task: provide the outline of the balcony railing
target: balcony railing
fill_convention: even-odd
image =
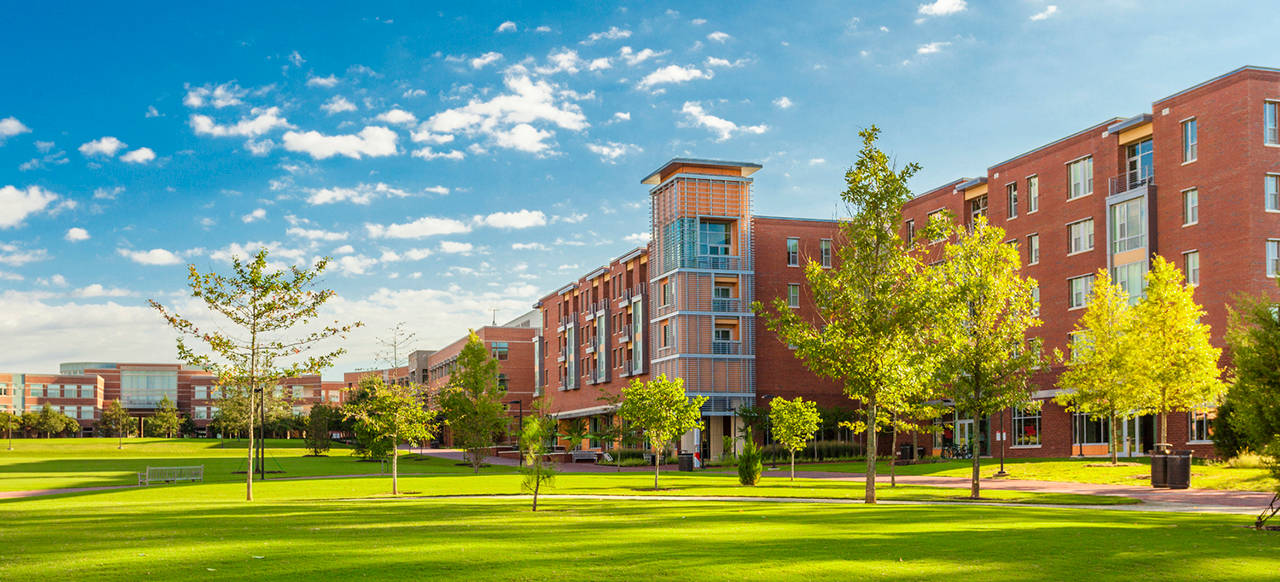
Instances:
[[[1130,236],[1113,241],[1112,246],[1112,254],[1117,254],[1131,250],[1143,248],[1145,245],[1145,234],[1137,234],[1139,235]]]
[[[741,299],[735,298],[712,298],[712,311],[719,312],[736,312],[740,311],[742,302]]]
[[[741,349],[741,342],[735,341],[714,340],[712,343],[712,354],[717,355],[736,355],[740,353]]]
[[[697,255],[699,256],[683,257],[680,267],[688,268],[707,269],[730,270],[740,270],[745,268],[745,262],[740,256],[710,255]]]
[[[1113,195],[1128,191],[1146,185],[1154,184],[1154,175],[1152,170],[1148,169],[1139,169],[1125,172],[1109,179],[1109,194]]]

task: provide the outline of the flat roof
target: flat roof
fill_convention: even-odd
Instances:
[[[1002,166],[1021,158],[1075,138],[1080,136],[1123,120],[1122,118],[1117,117],[1113,117],[1107,120],[1048,143],[1027,151],[995,164],[988,166],[988,171],[1000,166]]]
[[[1221,80],[1241,72],[1248,70],[1267,72],[1280,72],[1280,68],[1267,67],[1250,65],[1246,65],[1236,69],[1176,92],[1165,97],[1152,102],[1153,106],[1158,103],[1162,102]]]
[[[673,158],[664,164],[641,180],[641,184],[657,184],[663,171],[673,165],[697,165],[719,167],[734,167],[742,169],[742,176],[749,176],[758,170],[762,168],[761,164],[754,163],[692,158]]]

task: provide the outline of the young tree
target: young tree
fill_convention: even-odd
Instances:
[[[331,437],[329,428],[334,411],[328,406],[324,404],[317,404],[312,406],[308,418],[305,440],[306,447],[310,452],[311,456],[321,456],[329,451],[331,447]]]
[[[12,440],[12,431],[21,427],[19,416],[7,411],[0,411],[0,429],[5,432],[8,443],[8,450],[13,451]]]
[[[537,512],[538,497],[541,487],[553,485],[556,472],[555,465],[546,458],[547,442],[556,436],[556,421],[539,408],[535,408],[532,416],[525,417],[519,442],[525,461],[521,470],[523,475],[522,490],[533,495],[532,511]]]
[[[307,332],[300,328],[314,328],[321,307],[336,294],[330,290],[316,288],[317,279],[327,266],[328,258],[321,259],[308,269],[291,266],[283,270],[268,263],[268,252],[264,247],[245,262],[238,257],[232,258],[232,271],[228,274],[200,273],[194,265],[189,265],[188,283],[193,297],[219,319],[215,325],[203,326],[182,316],[154,300],[148,301],[178,333],[177,348],[179,358],[187,364],[213,372],[220,387],[234,387],[245,396],[248,403],[247,426],[249,436],[246,477],[246,500],[253,501],[254,437],[253,432],[255,404],[265,399],[283,379],[304,374],[318,374],[346,351],[340,348],[326,353],[312,354],[311,350],[324,340],[337,336],[342,337],[362,323],[342,324],[336,321]],[[187,343],[188,337],[206,345],[208,351],[201,353]]]
[[[104,408],[101,414],[100,424],[119,438],[118,449],[123,449],[123,439],[127,434],[132,425],[132,420],[126,409],[122,405],[120,400],[116,399],[109,402]]]
[[[946,244],[943,263],[930,268],[941,300],[934,304],[933,317],[940,376],[952,398],[956,409],[977,421],[1004,409],[1024,406],[1029,400],[1028,380],[1031,373],[1041,365],[1040,339],[1027,337],[1027,332],[1040,324],[1033,296],[1036,281],[1020,277],[1019,253],[1015,247],[1004,242],[1004,230],[987,224],[985,217],[978,217],[968,229],[949,228],[955,242]],[[979,499],[979,450],[975,445],[972,457],[971,498]]]
[[[793,400],[789,401],[783,398],[777,397],[770,400],[771,416],[774,438],[790,452],[790,479],[794,481],[795,452],[804,448],[819,428],[821,420],[816,403],[804,400],[798,396]]]
[[[586,418],[580,417],[565,420],[561,424],[561,431],[558,436],[566,440],[569,444],[569,451],[577,450],[581,448],[582,441],[587,438],[590,433],[589,427]]]
[[[1231,430],[1214,430],[1215,443],[1238,435],[1239,443],[1222,443],[1233,454],[1244,448],[1261,452],[1280,432],[1280,368],[1276,364],[1280,359],[1280,313],[1275,298],[1264,295],[1244,295],[1236,298],[1229,310],[1229,323],[1226,339],[1234,365],[1234,380],[1223,404],[1218,410],[1218,421],[1228,423]]]
[[[1076,324],[1065,372],[1059,377],[1058,386],[1063,390],[1055,400],[1078,413],[1109,420],[1111,463],[1117,464],[1118,451],[1116,431],[1119,421],[1130,417],[1143,406],[1139,396],[1137,349],[1136,342],[1143,331],[1133,327],[1133,314],[1128,297],[1111,279],[1106,269],[1100,269],[1095,276],[1091,294],[1086,310]]]
[[[35,427],[37,434],[43,432],[46,438],[50,438],[55,433],[61,433],[65,424],[61,415],[53,411],[50,404],[45,403],[38,414]]]
[[[179,431],[181,424],[181,419],[175,405],[166,395],[162,399],[156,412],[149,422],[150,428],[158,434],[171,438]]]
[[[757,485],[763,472],[762,451],[753,438],[752,429],[747,427],[744,433],[744,440],[743,449],[737,460],[737,468],[740,484],[750,486]]]
[[[699,426],[701,422],[701,408],[708,398],[704,396],[689,397],[685,392],[682,378],[669,379],[663,374],[656,379],[644,382],[634,378],[629,386],[622,388],[623,398],[618,415],[643,432],[654,452],[654,489],[658,490],[659,466],[665,446],[674,439]]]
[[[361,385],[368,397],[359,401],[346,404],[342,408],[343,415],[391,444],[392,494],[398,496],[398,445],[402,442],[418,442],[432,438],[437,429],[435,413],[428,409],[426,389],[417,383],[399,384],[388,384],[379,375],[371,375],[361,379]]]
[[[457,359],[457,364],[438,400],[446,422],[451,429],[455,445],[465,450],[477,475],[484,459],[484,450],[494,445],[507,426],[508,416],[505,401],[506,390],[498,383],[498,363],[491,355],[482,340],[471,330],[467,343],[461,350]]]
[[[830,269],[810,260],[804,272],[819,321],[807,320],[781,298],[775,299],[770,310],[758,301],[752,307],[782,342],[796,346],[795,353],[813,373],[841,382],[848,397],[862,405],[866,425],[873,428],[867,432],[866,503],[876,503],[875,484],[877,442],[875,427],[883,409],[890,409],[922,387],[921,379],[929,376],[927,355],[919,332],[927,322],[922,316],[929,300],[920,272],[922,264],[900,240],[901,208],[912,196],[908,181],[920,168],[909,163],[899,171],[887,155],[875,146],[880,130],[873,126],[859,132],[864,144],[853,167],[845,173],[846,189],[841,196],[851,216],[839,225],[841,244],[836,246],[837,260]]]
[[[1171,411],[1189,411],[1212,406],[1222,398],[1226,388],[1220,377],[1219,363],[1221,350],[1210,343],[1210,327],[1200,321],[1206,312],[1194,301],[1194,287],[1184,284],[1182,273],[1171,263],[1157,254],[1146,277],[1146,295],[1134,308],[1134,328],[1141,331],[1134,358],[1141,364],[1137,367],[1140,390],[1139,397],[1149,411],[1158,413],[1160,420],[1159,443],[1167,443],[1167,414]]]

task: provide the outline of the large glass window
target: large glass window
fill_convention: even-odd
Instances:
[[[1198,190],[1194,188],[1183,191],[1183,212],[1184,226],[1198,223]]]
[[[1041,444],[1041,413],[1039,409],[1032,410],[1014,410],[1012,417],[1011,441],[1013,446],[1037,446]]]
[[[906,220],[906,243],[908,246],[914,243],[915,229],[914,220]]]
[[[1039,234],[1032,234],[1027,236],[1028,264],[1031,265],[1038,264],[1040,259],[1040,255]]]
[[[1280,270],[1280,240],[1268,240],[1266,243],[1266,273],[1268,277],[1276,277]]]
[[[1194,286],[1198,286],[1199,282],[1199,272],[1200,264],[1198,251],[1189,251],[1184,254],[1184,272],[1187,283]]]
[[[1033,310],[1032,314],[1035,316],[1040,316],[1040,289],[1038,285],[1037,286],[1032,287],[1031,291],[1033,303]]]
[[[823,239],[820,241],[821,259],[821,266],[825,268],[830,268],[832,265],[832,257],[833,251],[831,239]]]
[[[1280,121],[1278,121],[1278,114],[1277,109],[1280,104],[1270,101],[1265,103],[1264,108],[1264,139],[1266,144],[1273,145],[1280,145]]]
[[[1267,174],[1265,178],[1265,198],[1266,210],[1271,211],[1276,211],[1280,212],[1280,175]]]
[[[1109,420],[1105,418],[1093,418],[1085,414],[1073,413],[1072,423],[1073,441],[1077,444],[1109,444]]]
[[[497,360],[507,360],[509,357],[509,349],[508,342],[491,342],[490,346],[492,355]]]
[[[1094,276],[1091,274],[1069,279],[1069,308],[1073,309],[1078,308],[1083,308],[1088,304]]]
[[[1131,304],[1136,304],[1145,294],[1145,277],[1148,267],[1146,259],[1112,268],[1113,281],[1120,289],[1126,293]]]
[[[799,266],[799,238],[788,238],[786,242],[787,256],[787,266]]]
[[[1192,412],[1188,414],[1189,422],[1188,442],[1211,442],[1213,434],[1213,424],[1216,417],[1216,412]]]
[[[984,217],[987,215],[988,203],[987,195],[984,194],[969,201],[970,217],[970,226],[976,223],[978,217]]]
[[[1091,218],[1072,223],[1068,225],[1069,237],[1069,246],[1068,253],[1072,254],[1085,251],[1092,250],[1094,246],[1094,232],[1093,219]]]
[[[1142,248],[1145,244],[1145,206],[1143,197],[1116,204],[1111,207],[1112,247],[1112,253],[1119,253],[1135,249]]]
[[[726,256],[730,254],[730,229],[728,223],[720,222],[700,222],[699,227],[699,255]]]
[[[1127,169],[1128,188],[1132,188],[1149,182],[1153,174],[1153,142],[1150,138],[1128,146],[1127,151],[1128,156]]]
[[[1197,124],[1195,119],[1191,119],[1182,123],[1183,163],[1197,160]]]
[[[1027,187],[1028,213],[1033,213],[1038,211],[1038,201],[1039,197],[1038,190],[1038,176],[1032,176],[1027,178]]]
[[[1088,157],[1068,164],[1068,174],[1069,180],[1068,195],[1068,199],[1073,199],[1093,193],[1093,162],[1091,157]]]
[[[1008,207],[1008,218],[1016,218],[1018,215],[1018,201],[1017,182],[1006,185],[1006,195]]]
[[[121,401],[125,408],[156,408],[161,400],[167,396],[172,403],[177,401],[177,371],[147,370],[122,370],[120,374],[121,386]]]
[[[788,284],[788,306],[792,308],[798,308],[800,305],[800,284]]]
[[[938,210],[930,213],[927,216],[927,227],[932,226],[934,222],[942,217],[942,211]],[[942,237],[937,237],[933,239],[932,238],[931,243],[935,243],[940,242],[945,239]]]

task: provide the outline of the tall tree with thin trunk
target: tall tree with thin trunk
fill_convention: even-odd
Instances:
[[[532,495],[532,511],[537,512],[538,498],[542,487],[553,485],[556,472],[555,464],[547,458],[547,444],[556,437],[556,420],[546,413],[546,399],[539,399],[534,405],[531,416],[525,417],[519,439],[520,451],[524,458],[524,462],[521,471],[523,475],[522,490]]]
[[[1226,392],[1219,365],[1221,350],[1210,343],[1210,327],[1201,321],[1205,312],[1194,300],[1194,286],[1185,284],[1182,273],[1174,265],[1157,254],[1146,277],[1145,297],[1135,306],[1133,326],[1141,331],[1135,358],[1142,364],[1138,367],[1140,395],[1147,409],[1159,415],[1159,443],[1167,443],[1167,414],[1171,411],[1188,411],[1215,406]]]
[[[985,217],[977,217],[968,228],[950,227],[943,262],[930,269],[942,299],[934,304],[933,317],[940,376],[958,411],[973,420],[976,429],[982,419],[1007,408],[1023,406],[1030,400],[1029,377],[1042,364],[1040,339],[1027,337],[1028,331],[1039,325],[1033,293],[1037,282],[1021,277],[1019,255],[1016,247],[1005,243],[1004,230],[987,224]],[[970,497],[980,498],[979,461],[980,442],[973,447]]]
[[[174,434],[179,431],[181,424],[181,419],[177,409],[173,401],[166,395],[162,399],[154,415],[148,425],[153,430],[153,434],[162,435],[168,438],[173,438]]]
[[[413,343],[416,339],[416,332],[409,331],[405,322],[398,322],[388,330],[385,335],[376,340],[383,349],[376,354],[376,360],[391,370],[407,365],[407,359]]]
[[[784,398],[776,397],[770,400],[770,418],[774,438],[790,452],[790,479],[794,480],[795,453],[803,448],[811,440],[821,424],[821,420],[816,403],[798,397],[789,401]]]
[[[8,443],[8,450],[13,451],[12,438],[12,431],[20,427],[20,422],[18,416],[8,411],[0,411],[0,429],[5,432]]]
[[[370,375],[361,379],[360,384],[367,397],[344,405],[341,409],[343,416],[357,423],[365,430],[391,443],[392,495],[398,495],[398,445],[403,442],[420,442],[431,439],[437,431],[436,414],[428,408],[428,396],[426,388],[416,383],[396,384],[384,382],[380,376]]]
[[[921,379],[930,377],[928,352],[924,348],[925,308],[931,303],[920,260],[899,238],[902,205],[913,197],[907,181],[920,169],[915,163],[899,168],[875,145],[880,131],[874,126],[859,133],[864,144],[854,165],[845,173],[846,189],[841,195],[850,218],[840,222],[835,262],[829,269],[810,259],[804,270],[816,314],[816,321],[803,317],[781,297],[774,300],[770,309],[758,301],[752,307],[782,342],[795,346],[795,353],[813,373],[841,382],[847,396],[862,406],[866,431],[866,454],[865,503],[876,503],[877,430],[882,414],[925,386]]]
[[[641,431],[649,441],[654,454],[654,489],[658,490],[659,468],[662,455],[668,443],[700,425],[701,421],[701,407],[708,400],[706,396],[688,396],[684,389],[682,378],[669,379],[663,374],[656,379],[642,382],[636,378],[622,390],[623,398],[618,412],[619,416]]]
[[[1118,421],[1128,418],[1141,409],[1137,368],[1138,344],[1142,331],[1133,327],[1133,313],[1128,296],[1113,282],[1104,268],[1096,273],[1087,309],[1076,324],[1066,364],[1067,370],[1059,377],[1058,385],[1063,391],[1054,399],[1076,412],[1096,418],[1109,418],[1111,461],[1113,465],[1119,460],[1116,434]]]
[[[101,414],[100,425],[107,429],[116,435],[118,439],[118,449],[123,449],[123,438],[127,435],[132,424],[131,417],[127,411],[122,405],[120,399],[116,399],[109,402],[104,408]]]
[[[460,351],[455,367],[446,386],[438,398],[439,406],[452,433],[454,444],[465,451],[477,475],[482,464],[485,450],[493,446],[506,429],[509,419],[505,402],[506,390],[499,384],[498,377],[499,364],[492,356],[481,339],[471,330],[467,342]]]
[[[252,502],[254,457],[253,410],[283,379],[304,374],[318,374],[346,351],[341,348],[321,353],[310,353],[326,339],[343,337],[362,323],[345,324],[334,321],[326,325],[319,325],[320,308],[336,294],[331,290],[317,288],[318,278],[329,264],[326,257],[305,270],[292,265],[283,269],[269,263],[267,249],[261,249],[246,261],[233,256],[231,273],[200,273],[194,265],[189,265],[188,282],[192,295],[217,322],[209,325],[198,324],[154,300],[148,301],[178,333],[177,348],[179,358],[189,365],[210,371],[217,376],[219,387],[234,387],[243,390],[248,400],[248,422],[249,444],[247,452],[246,499]],[[188,338],[204,344],[206,351],[202,352],[188,344]]]

